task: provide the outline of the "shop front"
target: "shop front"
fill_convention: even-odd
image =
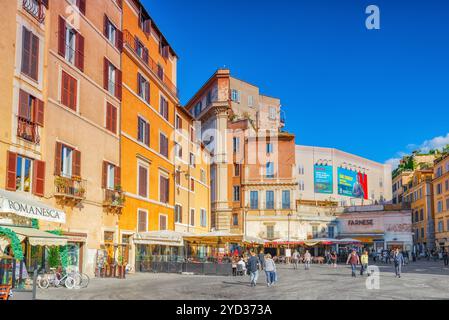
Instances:
[[[371,253],[377,252],[378,253],[384,250],[392,250],[397,248],[405,252],[411,252],[413,248],[413,241],[411,215],[411,211],[389,211],[381,209],[376,206],[370,210],[370,207],[360,207],[357,211],[351,212],[346,212],[339,216],[337,220],[340,232],[338,238],[353,238],[360,241],[363,249]]]

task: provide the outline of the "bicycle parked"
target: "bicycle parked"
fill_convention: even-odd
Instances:
[[[90,279],[88,275],[74,271],[64,273],[60,270],[54,269],[56,268],[51,268],[49,273],[38,276],[37,283],[40,289],[47,289],[51,286],[56,288],[64,286],[68,289],[82,289],[87,287],[89,283]]]

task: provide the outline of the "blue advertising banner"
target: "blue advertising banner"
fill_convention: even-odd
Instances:
[[[314,185],[315,193],[326,194],[332,194],[333,192],[333,166],[315,165],[314,170]]]
[[[367,184],[367,175],[354,171],[342,168],[338,168],[338,191],[339,195],[341,195],[356,198],[361,198],[368,199]]]

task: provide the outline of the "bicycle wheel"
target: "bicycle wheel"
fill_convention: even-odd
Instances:
[[[42,276],[37,279],[37,284],[40,289],[48,289],[50,282],[48,278],[48,276]]]
[[[90,277],[86,274],[83,273],[79,275],[81,275],[81,280],[80,287],[83,288],[87,288],[89,284],[90,280]]]
[[[65,281],[65,283],[64,283],[66,288],[70,290],[74,289],[76,286],[76,282],[75,278],[74,278],[70,276],[68,276]]]

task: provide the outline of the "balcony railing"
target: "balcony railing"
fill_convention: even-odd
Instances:
[[[86,191],[87,181],[74,177],[70,178],[58,176],[55,179],[55,196],[58,197],[70,198],[76,200],[84,200],[86,197]]]
[[[25,11],[26,11],[34,17],[39,23],[43,23],[45,20],[45,8],[42,2],[42,0],[23,0],[23,7]]]
[[[123,191],[119,190],[113,190],[105,189],[104,192],[104,206],[109,207],[119,208],[123,208],[125,203],[125,197]]]
[[[32,143],[39,144],[40,142],[39,130],[39,126],[31,121],[27,119],[20,117],[18,117],[18,121],[17,136]]]
[[[158,77],[170,93],[177,97],[180,96],[177,87],[173,84],[155,61],[151,57],[144,54],[145,53],[139,54],[138,49],[136,45],[136,38],[127,30],[123,30],[123,37],[124,45],[129,47],[144,64],[148,66],[151,71],[153,72],[156,77]]]

